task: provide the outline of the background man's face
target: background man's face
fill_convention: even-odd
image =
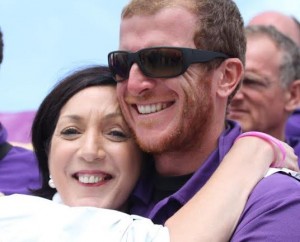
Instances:
[[[285,121],[284,109],[285,105],[285,89],[281,86],[280,73],[279,69],[281,58],[281,53],[270,39],[264,36],[258,37],[251,37],[247,39],[246,63],[245,72],[245,77],[243,85],[233,99],[230,106],[228,118],[238,121],[241,124],[243,131],[257,130],[271,134]]]

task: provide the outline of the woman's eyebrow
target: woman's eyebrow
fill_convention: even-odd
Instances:
[[[81,116],[76,114],[65,114],[60,117],[61,120],[67,120],[76,121],[80,121],[84,119],[85,118]],[[123,117],[120,110],[118,110],[104,115],[101,119],[106,120],[114,119],[118,118]]]
[[[120,111],[115,111],[117,112],[110,113],[104,116],[103,119],[106,120],[118,118],[122,117],[122,115]]]

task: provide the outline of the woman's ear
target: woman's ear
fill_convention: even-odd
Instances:
[[[220,97],[228,97],[236,88],[239,84],[241,80],[244,73],[244,68],[242,62],[237,58],[229,58],[222,63],[218,69],[219,70],[221,74],[220,75],[217,92]]]
[[[300,107],[300,80],[294,80],[290,85],[288,89],[288,94],[287,101],[285,106],[285,110],[289,112],[293,112],[296,109]]]

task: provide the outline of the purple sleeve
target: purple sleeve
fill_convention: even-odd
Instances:
[[[300,181],[287,175],[278,173],[265,178],[260,182],[256,186],[249,198],[236,229],[232,237],[231,241],[273,241],[290,241],[288,242],[300,241]]]
[[[293,112],[288,119],[286,123],[285,133],[287,138],[296,137],[300,138],[300,110],[299,108]]]

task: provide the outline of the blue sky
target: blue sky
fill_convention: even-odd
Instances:
[[[94,64],[106,64],[107,52],[118,48],[118,29],[121,9],[129,0],[43,0],[0,0],[0,24],[4,37],[5,44],[4,53],[4,60],[0,69],[1,94],[0,99],[0,112],[11,112],[31,110],[35,110],[44,97],[57,81],[78,67]],[[246,22],[256,13],[266,10],[276,10],[293,15],[300,19],[300,0],[285,0],[283,4],[281,0],[235,0]]]

